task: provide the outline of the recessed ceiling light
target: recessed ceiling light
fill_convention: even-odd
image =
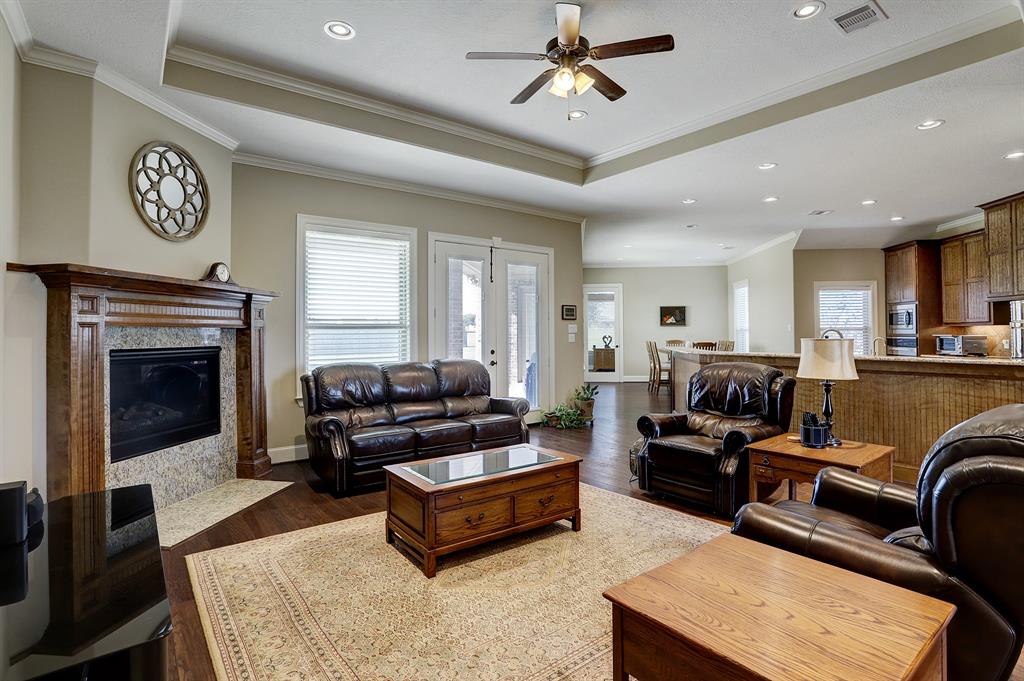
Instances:
[[[625,259],[622,257],[617,257],[616,260],[618,261],[622,261]]]
[[[946,121],[939,119],[931,119],[920,122],[916,127],[919,130],[930,130],[938,127],[944,124]]]
[[[623,246],[624,248],[628,249],[633,247],[633,246],[628,244]]]
[[[686,198],[688,199],[683,199],[682,202],[684,204],[692,204],[697,202],[697,200],[692,198]]]
[[[868,199],[861,201],[861,205],[868,206],[874,205],[878,202],[877,201],[873,199]]]
[[[777,202],[780,198],[776,196],[768,196],[763,199],[763,202],[770,203]]]
[[[702,256],[695,256],[694,260],[701,260],[702,258]]]
[[[813,210],[808,213],[808,215],[815,216],[827,215],[831,214],[835,211],[827,208],[823,210]]]
[[[758,164],[757,168],[761,170],[769,170],[775,168],[778,164],[774,162],[766,162]]]
[[[808,2],[805,2],[792,12],[793,17],[799,20],[804,20],[815,16],[821,12],[825,7],[825,3],[820,0],[812,0]]]
[[[1015,151],[1005,155],[1004,158],[1007,159],[1012,160],[1024,158],[1024,151]]]
[[[723,250],[731,250],[735,248],[733,245],[725,245],[721,248],[723,248]]]
[[[355,29],[349,24],[344,21],[328,21],[324,26],[325,33],[332,38],[340,40],[349,40],[355,37]]]
[[[570,120],[582,120],[588,116],[588,112],[584,110],[577,109],[569,111],[568,116]]]
[[[694,224],[689,224],[684,226],[684,229],[690,230],[698,228],[698,225]]]
[[[902,216],[894,216],[890,218],[890,221],[896,222],[901,221],[904,219]]]

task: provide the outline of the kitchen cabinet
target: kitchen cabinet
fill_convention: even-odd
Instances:
[[[918,246],[915,242],[886,249],[886,299],[888,303],[918,302]]]
[[[991,305],[988,300],[988,258],[984,232],[980,231],[944,240],[941,245],[942,323],[949,325],[991,324],[992,320]]]
[[[1024,192],[980,205],[985,212],[985,245],[988,268],[988,292],[987,297],[991,300],[1003,300],[1024,297]]]

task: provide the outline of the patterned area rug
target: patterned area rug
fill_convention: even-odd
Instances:
[[[202,531],[257,502],[291,485],[292,482],[244,479],[234,479],[194,496],[158,510],[156,515],[161,547],[170,547]]]
[[[565,522],[441,559],[435,579],[428,579],[394,547],[385,543],[383,512],[187,556],[193,588],[217,676],[222,681],[318,680],[344,681],[547,681],[551,680],[604,681],[611,678],[611,607],[601,594],[608,587],[661,564],[726,531],[726,527],[624,496],[581,484],[582,531],[574,534]]]

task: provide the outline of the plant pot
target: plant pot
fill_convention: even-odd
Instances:
[[[560,417],[553,415],[545,415],[545,425],[549,427],[559,427],[561,421]]]
[[[577,401],[577,406],[585,420],[589,420],[593,419],[594,408],[595,400],[586,400],[582,401]]]

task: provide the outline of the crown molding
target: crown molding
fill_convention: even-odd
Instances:
[[[906,60],[1003,26],[1022,20],[1022,9],[1012,6],[1006,6],[969,21],[854,63],[839,68],[694,120],[662,131],[586,159],[586,169],[600,164],[698,131],[791,99],[795,98],[876,70],[880,70]]]
[[[803,230],[794,230],[783,234],[759,245],[725,262],[725,265],[730,266],[759,253],[786,242],[791,239],[799,238]]]
[[[575,223],[583,223],[584,217],[545,209],[514,202],[477,195],[367,175],[263,156],[236,152],[233,157],[234,163],[299,174],[371,187],[415,194],[528,214]]]
[[[935,228],[934,232],[942,232],[968,225],[984,222],[984,212],[980,211],[957,219],[940,224]]]
[[[19,2],[0,1],[0,15],[7,26],[19,56],[24,60],[25,55],[32,45],[33,41],[27,22]]]
[[[322,84],[282,74],[191,48],[175,45],[168,50],[166,59],[269,86],[418,125],[571,167],[577,169],[584,169],[584,161],[578,157],[439,117],[355,94]]]
[[[591,264],[583,263],[583,269],[666,269],[686,268],[690,269],[695,268],[723,268],[727,266],[726,261],[703,261],[699,263],[661,264],[641,264],[605,263]]]
[[[30,44],[21,58],[23,62],[91,78],[95,76],[98,66],[97,62],[87,59],[34,44]]]

